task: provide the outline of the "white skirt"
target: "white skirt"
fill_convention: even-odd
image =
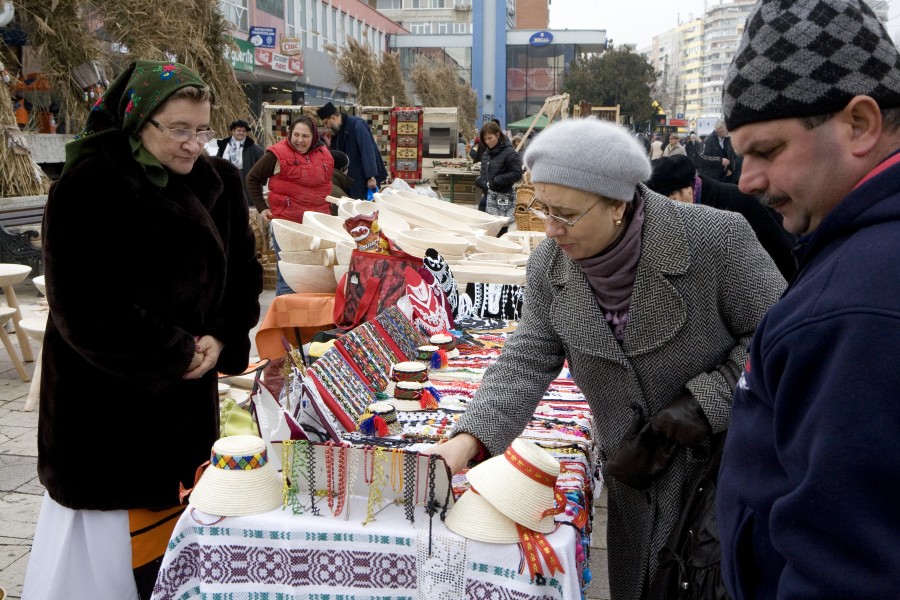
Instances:
[[[63,598],[101,600],[139,600],[132,568],[132,553],[128,511],[73,510],[56,503],[45,491],[26,573],[22,596],[23,600],[47,600]]]

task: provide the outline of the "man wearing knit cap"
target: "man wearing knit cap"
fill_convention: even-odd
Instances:
[[[547,238],[529,255],[522,318],[495,364],[486,371],[478,391],[447,442],[435,448],[457,472],[471,459],[502,453],[531,420],[548,387],[566,363],[595,415],[593,437],[602,458],[609,509],[607,536],[611,600],[642,600],[657,571],[660,551],[682,511],[685,496],[698,484],[704,463],[729,423],[732,391],[747,355],[747,345],[760,318],[782,293],[785,282],[741,215],[673,202],[650,191],[641,182],[650,175],[650,163],[642,145],[622,126],[586,117],[551,125],[536,136],[524,155],[536,193],[530,211],[545,221]]]
[[[862,0],[760,1],[748,18],[744,36],[724,82],[723,109],[735,149],[744,156],[740,188],[783,214],[785,229],[799,236],[798,272],[786,293],[759,324],[733,406],[733,416],[719,477],[717,503],[725,582],[733,598],[896,598],[900,589],[900,509],[888,482],[900,481],[900,251],[900,54],[870,7]]]
[[[387,179],[387,171],[371,131],[365,121],[361,118],[341,113],[329,102],[316,110],[317,115],[333,133],[330,148],[345,153],[349,160],[349,175],[353,182],[349,192],[350,196],[356,199],[367,200],[368,190],[374,190]]]

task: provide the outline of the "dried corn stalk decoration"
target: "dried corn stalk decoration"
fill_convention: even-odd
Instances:
[[[176,60],[196,70],[213,91],[217,108],[213,111],[211,127],[219,132],[227,132],[229,123],[238,118],[253,121],[248,102],[225,55],[230,45],[230,28],[216,0],[156,0],[151,3],[114,2],[81,0],[14,0],[17,15],[60,102],[60,117],[66,122],[68,132],[77,132],[83,128],[89,110],[110,79],[132,60]]]
[[[360,106],[407,106],[408,101],[397,55],[390,53],[377,54],[370,46],[362,44],[353,38],[347,38],[346,46],[339,48],[331,44],[326,44],[324,48],[334,63],[341,78],[340,84],[346,84],[356,91],[356,104]]]
[[[459,130],[468,138],[474,133],[473,126],[476,120],[477,112],[477,97],[472,87],[459,77],[457,70],[452,64],[438,65],[435,61],[421,57],[411,71],[411,77],[416,96],[420,99],[424,106],[435,107],[457,107],[458,123]]]
[[[1,101],[0,106],[0,164],[0,197],[10,197],[39,195],[47,193],[50,183],[49,179],[34,160],[17,125],[11,101]],[[0,86],[6,90],[8,98],[12,97],[11,88],[15,83],[11,80],[3,82]]]

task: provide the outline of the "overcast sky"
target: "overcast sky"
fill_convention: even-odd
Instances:
[[[641,49],[650,46],[653,37],[693,18],[702,17],[704,9],[704,0],[550,0],[550,29],[606,29],[607,38],[612,39],[616,45],[624,43],[634,43]],[[900,0],[887,0],[891,4],[887,29],[896,41],[900,23]],[[705,0],[709,5],[719,4],[719,0]]]

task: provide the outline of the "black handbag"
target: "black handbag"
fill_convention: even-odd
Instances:
[[[658,555],[658,568],[651,581],[647,596],[647,600],[729,600],[722,577],[720,562],[721,551],[715,504],[716,485],[726,433],[724,431],[712,437],[710,460],[703,475],[690,494],[668,539]]]

